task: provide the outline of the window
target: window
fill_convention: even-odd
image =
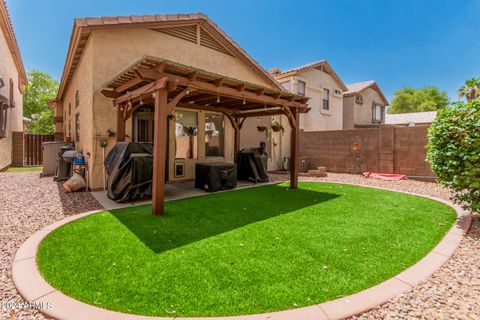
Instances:
[[[80,140],[80,120],[79,113],[76,113],[75,116],[75,142],[79,142]]]
[[[141,110],[134,113],[133,128],[133,137],[135,142],[146,143],[153,143],[154,125],[154,113],[146,108],[145,110]]]
[[[205,113],[205,157],[224,157],[224,116],[219,114],[211,113]]]
[[[356,103],[361,104],[363,104],[363,96],[359,94],[358,93],[355,97],[356,101]]]
[[[9,106],[7,105],[6,98],[4,102],[0,99],[0,139],[2,138],[6,138],[7,136],[7,128],[8,110]],[[1,98],[3,97],[1,95],[0,97]]]
[[[9,90],[10,90],[9,94],[10,101],[10,105],[13,109],[15,107],[14,94],[14,82],[12,78],[10,78],[9,85],[10,85]]]
[[[343,93],[340,89],[336,88],[334,90],[334,95],[338,96],[342,96],[343,94]]]
[[[71,135],[72,137],[71,132],[72,132],[71,129],[71,119],[69,119],[68,124],[68,136],[71,140]]]
[[[297,93],[301,95],[305,95],[306,93],[306,83],[304,81],[300,81],[299,79],[297,87]]]
[[[385,108],[379,105],[374,103],[372,109],[372,122],[375,123],[382,123],[384,120],[384,114]]]
[[[197,140],[198,125],[197,112],[178,110],[175,114],[175,159],[197,159],[198,149],[198,138]]]
[[[78,107],[80,103],[80,99],[79,90],[77,90],[75,96],[75,105],[76,109]]]
[[[69,103],[69,109],[68,114],[70,117],[71,113],[71,103]]]
[[[329,96],[330,90],[328,89],[323,89],[323,104],[322,106],[323,110],[329,110]]]
[[[284,89],[290,92],[291,92],[291,81],[287,81],[279,83],[282,85]]]

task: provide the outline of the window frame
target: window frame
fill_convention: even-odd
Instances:
[[[373,102],[372,105],[372,123],[376,124],[383,123],[385,118],[385,107],[380,104]],[[378,107],[380,111],[380,118],[379,121],[376,117],[376,108]]]
[[[330,89],[326,88],[323,88],[322,93],[322,111],[329,111],[330,109]]]
[[[304,96],[306,96],[306,91],[307,85],[306,81],[301,80],[297,80],[297,94]],[[304,91],[303,93],[299,91],[300,83],[304,84],[303,85],[303,91]]]
[[[80,142],[80,113],[78,112],[76,113],[75,114],[75,143]]]
[[[76,90],[75,97],[75,108],[77,108],[80,104],[80,95],[79,90]]]
[[[280,84],[283,88],[289,92],[293,91],[292,90],[292,82],[291,80],[288,80],[280,82]],[[286,83],[289,83],[289,88],[288,90],[285,86]]]
[[[221,155],[215,156],[211,156],[207,155],[206,134],[206,127],[204,130],[205,139],[204,140],[204,154],[206,159],[222,158],[223,160],[225,157],[225,116],[222,114],[214,112],[205,112],[205,124],[206,126],[206,121],[207,115],[214,115],[217,117],[221,117],[222,119],[222,125],[221,129],[222,131],[221,146],[220,150],[222,150]]]
[[[178,109],[175,111],[175,115],[173,120],[174,132],[174,159],[177,160],[198,160],[199,158],[199,112],[194,111],[192,110],[182,109]],[[195,115],[196,130],[196,134],[192,136],[192,157],[177,157],[177,134],[176,130],[177,118],[177,114],[180,113],[186,113],[184,112],[196,114]],[[197,147],[196,150],[196,154],[195,151],[195,146]]]

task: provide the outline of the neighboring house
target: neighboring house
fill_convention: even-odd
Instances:
[[[274,111],[278,113],[280,103],[290,106],[299,101],[306,101],[305,97],[295,96],[284,91],[282,87],[242,49],[204,14],[176,14],[170,15],[129,16],[76,19],[57,98],[49,103],[55,110],[57,135],[73,141],[77,150],[81,151],[89,158],[90,188],[97,189],[102,187],[103,154],[101,145],[107,142],[106,154],[118,140],[154,143],[154,103],[161,98],[151,94],[139,94],[140,98],[118,102],[122,94],[137,93],[157,76],[175,80],[169,80],[168,102],[185,93],[178,102],[167,123],[166,181],[190,180],[195,178],[195,164],[201,162],[234,161],[234,151],[238,144],[235,138],[237,130],[232,125],[232,115],[227,111],[235,109],[263,112],[269,102],[276,104]],[[189,88],[191,83],[192,89],[180,91],[181,86]],[[252,101],[267,101],[260,104]]]
[[[343,129],[353,129],[357,126],[359,127],[372,125],[376,125],[385,123],[385,110],[389,103],[376,82],[372,80],[368,81],[346,85],[349,89],[343,93]]]
[[[0,0],[0,170],[3,170],[12,164],[12,159],[13,137],[16,133],[20,141],[22,141],[23,123],[23,91],[24,87],[27,83],[27,78],[22,61],[13,28],[6,5],[5,0]]]
[[[300,115],[300,130],[308,131],[341,130],[343,126],[343,92],[348,89],[326,60],[316,62],[284,71],[277,68],[268,71],[286,90],[299,95],[304,95],[310,98],[308,104],[310,111]],[[255,147],[259,140],[266,142],[269,156],[268,170],[288,169],[288,164],[283,161],[290,156],[290,131],[287,120],[283,115],[273,117],[260,117],[256,119],[247,119],[242,133],[241,142],[241,147]],[[257,131],[257,126],[264,126],[268,127],[274,122],[278,122],[285,128],[285,132],[281,133],[271,132],[268,137],[262,132]]]
[[[300,128],[305,131],[341,130],[343,123],[343,92],[348,89],[326,60],[321,60],[316,62],[284,71],[276,68],[269,71],[281,85],[287,90],[293,93],[304,95],[310,98],[309,103],[310,112],[301,115],[300,122]]]
[[[429,125],[433,122],[436,117],[437,113],[436,111],[432,111],[428,112],[405,113],[397,114],[385,114],[385,124],[394,125],[406,125],[410,126],[417,125]]]

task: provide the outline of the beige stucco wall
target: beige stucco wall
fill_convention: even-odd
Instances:
[[[103,187],[103,152],[99,145],[101,140],[107,140],[108,144],[105,153],[107,154],[115,144],[116,138],[107,137],[107,129],[116,132],[116,110],[113,106],[112,100],[105,97],[101,93],[104,84],[126,67],[141,57],[147,55],[170,60],[229,77],[243,80],[249,82],[272,87],[269,83],[238,58],[177,38],[142,27],[136,28],[121,28],[116,27],[93,31],[87,43],[86,48],[69,87],[65,93],[63,104],[65,120],[64,125],[67,129],[65,135],[68,136],[68,121],[72,123],[72,137],[75,132],[75,113],[80,112],[81,140],[75,144],[77,148],[89,156],[90,186],[95,189]],[[204,114],[200,111],[198,115],[199,135],[199,151],[197,160],[184,160],[186,172],[185,177],[176,179],[173,174],[174,162],[174,153],[170,151],[169,166],[169,180],[194,179],[194,166],[196,162],[213,161],[233,161],[233,129],[227,118],[225,122],[225,158],[205,158],[204,151]],[[132,123],[130,119],[126,124],[127,142],[132,135]],[[80,93],[80,106],[75,108],[75,93],[78,89]],[[174,126],[170,125],[170,148],[173,148]],[[68,114],[68,103],[72,103],[72,113]]]
[[[10,165],[12,161],[12,131],[23,131],[23,123],[22,119],[23,111],[23,95],[20,91],[18,84],[19,79],[18,74],[19,74],[8,46],[5,35],[0,27],[0,55],[1,59],[0,68],[0,75],[3,79],[6,86],[0,89],[0,94],[10,99],[10,79],[13,80],[15,108],[8,108],[7,133],[7,138],[0,138],[0,170]]]
[[[343,101],[343,129],[354,129],[355,106],[356,105],[355,101],[355,97],[354,95],[352,96],[344,96]]]
[[[355,102],[354,109],[354,124],[372,124],[372,110],[373,102],[382,106],[386,106],[385,105],[377,91],[370,87],[359,93],[363,96],[363,104],[359,104]],[[354,102],[356,100],[352,97]]]
[[[300,130],[311,131],[340,130],[343,126],[343,95],[334,95],[334,89],[341,89],[341,85],[330,75],[317,69],[313,69],[293,75],[276,77],[277,81],[281,83],[286,81],[290,81],[291,87],[291,92],[297,93],[298,80],[306,82],[306,94],[310,99],[307,106],[312,109],[308,113],[300,115]],[[246,121],[242,130],[241,143],[241,147],[254,145],[257,146],[259,142],[265,140],[265,135],[256,129],[257,123],[268,124],[275,120],[280,122],[285,129],[284,133],[273,133],[271,138],[267,140],[267,144],[270,158],[268,168],[270,170],[284,169],[284,157],[290,157],[291,135],[291,131],[289,123],[285,116],[277,116],[275,117],[263,117],[259,119],[255,118]],[[323,96],[323,89],[330,89],[330,101],[329,110],[322,110]]]
[[[240,146],[241,148],[252,147],[259,147],[260,142],[265,142],[267,146],[268,160],[268,170],[278,170],[283,168],[283,156],[289,156],[290,152],[290,133],[288,119],[284,116],[276,116],[272,117],[255,117],[246,119],[241,130]],[[272,132],[268,136],[263,132],[258,131],[257,126],[263,126],[270,127],[273,121],[278,121],[284,128],[286,132]]]
[[[300,128],[306,131],[313,131],[336,130],[342,129],[343,123],[343,95],[334,95],[334,89],[341,89],[341,85],[330,75],[317,69],[312,69],[287,77],[277,77],[278,82],[282,82],[290,80],[292,85],[292,92],[297,94],[297,85],[299,80],[306,82],[306,94],[310,99],[307,104],[311,110],[306,114],[302,114],[300,118]],[[323,89],[329,89],[330,93],[330,106],[329,110],[322,110],[323,96]]]

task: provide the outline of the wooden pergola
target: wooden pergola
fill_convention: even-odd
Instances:
[[[123,71],[106,85],[107,89],[101,90],[105,96],[114,99],[114,104],[117,109],[117,141],[125,141],[125,123],[139,107],[145,104],[154,104],[154,155],[153,166],[152,211],[153,215],[161,215],[164,211],[164,194],[167,154],[167,137],[168,119],[173,119],[176,107],[222,113],[229,119],[234,130],[234,148],[235,162],[240,146],[240,131],[245,119],[252,117],[283,115],[287,116],[291,129],[291,159],[290,182],[291,188],[297,188],[298,176],[299,114],[308,112],[307,104],[307,97],[265,87],[222,76],[188,66],[182,65],[171,61],[149,57],[145,57],[133,65]]]

